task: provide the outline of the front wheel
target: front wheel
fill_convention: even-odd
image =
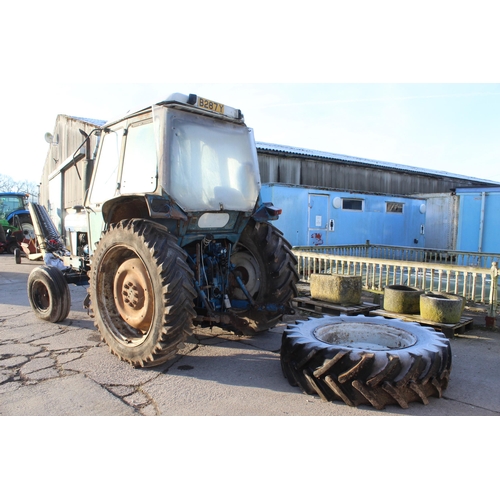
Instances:
[[[232,301],[243,303],[248,303],[248,298],[237,281],[242,283],[255,305],[236,309],[236,313],[247,325],[239,328],[247,335],[252,335],[275,326],[282,316],[285,308],[289,306],[291,299],[297,295],[296,283],[299,279],[296,269],[297,260],[291,251],[291,246],[278,229],[267,223],[259,223],[252,220],[244,230],[231,256],[231,262],[234,267],[230,281],[230,290],[229,295]]]
[[[195,314],[193,304],[194,297],[193,274],[187,264],[185,252],[177,245],[175,237],[168,233],[163,226],[149,220],[133,219],[113,224],[99,242],[92,259],[90,282],[90,292],[91,308],[95,317],[95,324],[113,354],[135,366],[154,366],[162,363],[174,356],[189,332]]]
[[[29,302],[32,308],[38,318],[48,322],[57,323],[63,321],[68,316],[71,305],[71,298],[68,284],[63,274],[58,268],[50,266],[43,266],[33,269],[29,276],[27,285]]]

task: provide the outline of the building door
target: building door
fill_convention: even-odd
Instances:
[[[329,196],[327,195],[309,194],[308,205],[309,214],[308,221],[308,245],[313,246],[327,245],[328,215]]]

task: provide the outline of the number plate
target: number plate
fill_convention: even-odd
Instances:
[[[224,105],[210,100],[199,97],[198,98],[198,107],[212,111],[220,114],[224,114]]]

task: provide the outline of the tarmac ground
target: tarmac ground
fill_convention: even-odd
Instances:
[[[367,406],[350,407],[340,402],[324,402],[318,397],[303,394],[297,387],[291,387],[281,372],[280,359],[281,336],[286,322],[255,337],[243,337],[230,334],[218,328],[208,329],[196,328],[186,344],[176,357],[163,365],[153,368],[135,369],[110,353],[83,306],[86,288],[70,285],[72,300],[71,310],[66,320],[57,324],[45,322],[36,318],[30,307],[27,295],[27,279],[32,269],[42,264],[23,258],[21,264],[16,264],[13,255],[0,253],[0,415],[21,416],[332,416],[500,416],[500,329],[485,327],[485,310],[479,307],[468,307],[463,315],[474,316],[473,328],[451,339],[453,362],[449,385],[441,398],[430,398],[429,404],[411,403],[407,410],[393,405],[379,411]]]

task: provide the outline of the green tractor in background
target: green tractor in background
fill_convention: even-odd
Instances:
[[[26,206],[30,194],[15,192],[4,192],[0,194],[0,253],[10,253],[14,254],[17,250],[21,251],[21,243],[33,232],[33,228],[30,213]]]

